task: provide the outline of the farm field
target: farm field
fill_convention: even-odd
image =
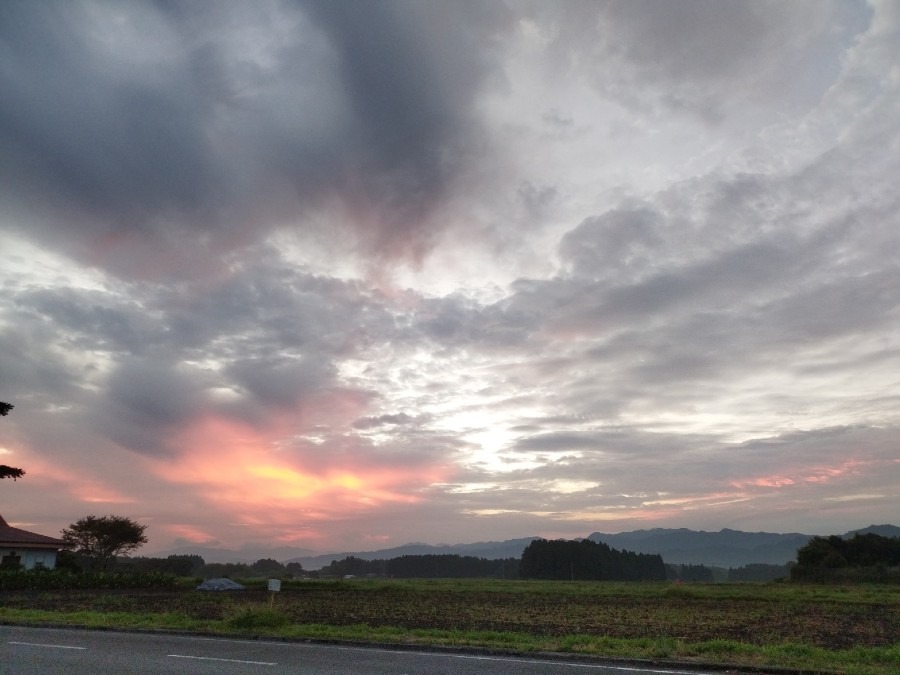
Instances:
[[[470,646],[528,651],[572,652],[602,656],[676,662],[787,668],[846,673],[900,673],[900,586],[826,586],[783,584],[726,584],[692,585],[621,583],[443,580],[423,581],[351,580],[336,582],[286,582],[274,597],[260,586],[237,592],[85,590],[0,591],[0,622],[182,630],[308,639],[345,639],[425,645]]]

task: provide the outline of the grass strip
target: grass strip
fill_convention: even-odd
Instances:
[[[267,606],[235,604],[229,616],[223,619],[205,620],[195,619],[178,612],[140,614],[127,612],[76,611],[72,612],[0,608],[0,624],[51,625],[111,629],[167,630],[232,635],[251,635],[262,637],[335,641],[359,641],[380,644],[401,644],[415,646],[467,647],[509,650],[526,653],[540,652],[728,666],[769,667],[852,675],[886,675],[900,672],[900,643],[887,647],[858,647],[834,650],[798,643],[771,644],[762,646],[721,639],[693,642],[667,637],[625,638],[580,634],[560,636],[543,636],[510,631],[449,630],[445,629],[410,629],[362,624],[337,626],[316,623],[295,625],[285,613]]]

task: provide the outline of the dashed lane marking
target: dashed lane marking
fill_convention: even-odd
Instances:
[[[253,665],[274,666],[278,664],[275,662],[268,662],[245,660],[231,659],[211,657],[172,654],[168,654],[167,657],[177,658],[199,660],[221,662],[237,663]]]

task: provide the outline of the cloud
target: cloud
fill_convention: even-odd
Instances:
[[[319,388],[331,380],[331,374],[322,364],[303,360],[293,361],[282,359],[266,360],[245,360],[232,363],[228,368],[227,375],[254,395],[262,404],[290,408],[294,408],[303,397]]]
[[[44,233],[44,242],[125,277],[154,278],[215,273],[220,256],[254,242],[282,225],[330,238],[334,233],[316,229],[314,210],[338,206],[352,217],[345,221],[360,246],[387,258],[419,258],[435,244],[432,229],[442,227],[431,215],[475,151],[474,97],[494,66],[484,46],[505,22],[501,5],[464,4],[429,8],[416,3],[264,3],[251,10],[238,3],[189,8],[179,5],[53,3],[36,8],[23,5],[7,9],[3,32],[8,55],[0,80],[9,97],[0,114],[1,176],[12,187],[3,202],[29,230]]]
[[[104,391],[105,400],[97,402],[97,424],[103,434],[125,448],[150,455],[172,454],[177,451],[169,443],[172,434],[186,424],[202,410],[202,380],[197,373],[183,367],[158,361],[126,359],[117,366],[110,376]]]
[[[396,414],[386,414],[373,417],[368,417],[360,419],[353,423],[353,428],[364,430],[386,426],[401,425],[407,425],[415,423],[417,418],[406,413],[401,412]]]
[[[272,2],[254,3],[25,3],[3,9],[0,121],[0,249],[0,384],[17,409],[3,424],[3,446],[34,483],[20,482],[29,521],[46,522],[95,502],[135,510],[167,536],[348,542],[410,536],[445,540],[536,535],[583,536],[600,522],[618,528],[666,525],[811,529],[825,513],[835,528],[886,519],[896,471],[898,228],[897,16],[890,3],[683,3],[418,3]]]
[[[653,2],[592,2],[567,4],[564,12],[554,5],[537,8],[538,22],[555,27],[551,34],[555,50],[586,80],[625,106],[658,115],[687,112],[715,124],[732,123],[750,113],[771,116],[775,111],[794,112],[812,106],[825,90],[827,81],[819,73],[839,70],[840,47],[865,28],[863,4],[833,3],[802,4],[756,3],[751,5],[703,0],[679,7],[661,6]]]

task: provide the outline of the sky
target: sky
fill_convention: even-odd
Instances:
[[[122,515],[147,525],[145,554],[179,546],[291,546],[319,551],[372,550],[409,543],[467,543],[532,536],[569,538],[659,527],[832,534],[900,519],[900,6],[883,1],[553,0],[159,2],[52,0],[0,4],[0,399],[16,406],[0,423],[0,463],[25,468],[24,478],[0,482],[0,513],[14,526],[52,535],[85,515]]]

